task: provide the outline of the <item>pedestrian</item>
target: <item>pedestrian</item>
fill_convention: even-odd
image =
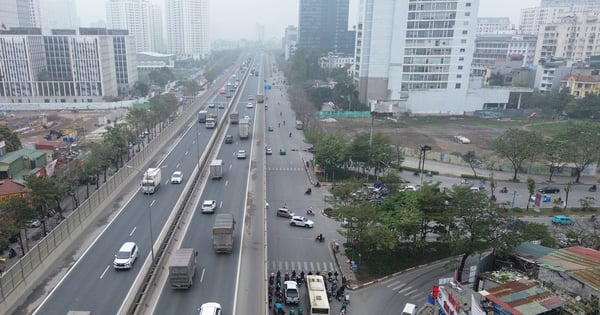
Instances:
[[[342,303],[342,305],[340,311],[340,312],[344,311],[345,313],[348,304],[346,300],[345,299]]]

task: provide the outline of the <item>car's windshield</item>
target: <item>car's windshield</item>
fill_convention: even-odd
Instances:
[[[116,258],[119,259],[129,259],[130,257],[130,253],[126,251],[121,251],[117,253]]]

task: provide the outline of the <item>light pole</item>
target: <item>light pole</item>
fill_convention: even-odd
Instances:
[[[420,159],[419,163],[420,181],[420,185],[423,186],[423,181],[424,165],[426,156],[426,152],[432,149],[431,146],[425,145],[420,145]]]
[[[150,239],[151,245],[150,243],[151,255],[152,260],[154,263],[155,256],[153,246],[154,248],[154,243],[152,225],[151,209],[155,201],[154,199],[150,200],[149,198],[148,206],[148,213],[149,227]],[[143,171],[137,168],[130,165],[126,165],[127,168],[133,169],[141,173],[146,177],[148,173],[147,171]],[[166,164],[165,166],[161,166],[160,168],[166,168]],[[150,199],[150,194],[148,192],[148,199],[149,197]]]

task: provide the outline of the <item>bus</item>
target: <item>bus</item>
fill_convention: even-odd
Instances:
[[[303,128],[303,122],[299,120],[296,120],[296,129],[298,130],[302,130]]]
[[[306,306],[306,310],[308,315],[330,315],[330,310],[326,288],[323,277],[320,275],[306,275],[306,286],[307,290],[306,299],[307,299]]]
[[[201,123],[206,123],[207,116],[208,112],[205,110],[200,110],[198,114],[198,122]]]
[[[225,87],[222,87],[219,92],[221,94],[225,94],[226,92],[226,91]]]

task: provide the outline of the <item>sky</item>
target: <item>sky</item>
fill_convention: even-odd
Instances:
[[[254,41],[257,37],[257,24],[259,23],[265,26],[265,39],[275,38],[279,39],[283,36],[285,28],[289,25],[298,25],[299,0],[210,0],[210,34],[211,40],[221,39],[234,40],[246,38]],[[479,17],[509,17],[514,25],[519,23],[520,9],[539,5],[540,0],[480,0]],[[77,8],[82,26],[87,26],[100,20],[106,20],[105,0],[76,0]],[[350,10],[349,25],[356,25],[359,0],[350,0]],[[164,6],[164,0],[150,0]]]

